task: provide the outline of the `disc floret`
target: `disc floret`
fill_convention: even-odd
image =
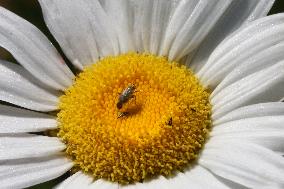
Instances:
[[[140,182],[154,175],[171,175],[174,171],[183,169],[196,158],[206,139],[210,126],[210,113],[211,109],[208,92],[200,85],[198,80],[190,70],[174,62],[169,62],[166,58],[145,54],[128,53],[114,57],[107,57],[88,67],[76,78],[74,85],[70,87],[60,99],[58,118],[60,130],[58,134],[67,145],[66,153],[71,157],[77,167],[97,178],[104,178],[115,182],[124,183]],[[130,98],[118,108],[119,97],[126,88],[131,85],[135,86],[135,98]],[[117,116],[123,112],[127,113],[121,117]]]

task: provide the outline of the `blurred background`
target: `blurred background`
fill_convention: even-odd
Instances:
[[[24,18],[30,22],[38,27],[52,42],[57,48],[60,51],[59,45],[57,43],[49,32],[45,24],[44,23],[41,11],[39,4],[36,0],[0,0],[0,6],[4,7]],[[61,177],[51,181],[32,187],[28,188],[31,189],[49,189],[51,188],[63,180],[68,176],[68,173]],[[282,12],[284,12],[284,0],[276,0],[274,5],[269,14],[274,14]],[[15,61],[11,55],[7,51],[2,48],[0,48],[0,58],[14,62],[16,62]]]

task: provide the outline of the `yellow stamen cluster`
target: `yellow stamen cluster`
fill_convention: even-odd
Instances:
[[[206,139],[210,125],[210,115],[211,107],[209,103],[209,95],[189,69],[174,62],[168,62],[166,58],[145,54],[130,53],[114,57],[107,57],[88,67],[76,79],[74,85],[70,87],[60,99],[58,118],[60,130],[58,134],[67,145],[66,153],[72,158],[76,166],[85,172],[90,174],[97,178],[103,178],[120,183],[127,183],[140,182],[151,176],[163,174],[167,176],[177,170],[181,170],[196,158]],[[121,109],[116,107],[120,93],[130,85],[135,85],[134,97],[125,103]],[[125,116],[118,116],[124,112]]]

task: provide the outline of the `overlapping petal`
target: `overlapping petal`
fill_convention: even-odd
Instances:
[[[72,84],[72,80],[74,76],[70,69],[66,65],[61,57],[56,50],[45,36],[34,26],[18,16],[11,12],[1,7],[0,8],[0,46],[4,47],[36,78],[51,88],[63,90]]]
[[[76,189],[80,188],[89,189],[90,186],[93,181],[93,178],[80,171],[78,171],[78,172],[74,174],[68,178],[66,179],[61,183],[57,186],[56,185],[55,189]]]
[[[95,62],[100,56],[115,55],[119,53],[118,42],[117,36],[113,27],[113,24],[106,13],[103,9],[99,1],[87,0],[80,1],[74,0],[49,0],[51,1],[39,0],[44,14],[45,22],[65,53],[71,61],[77,68],[82,69],[84,65],[88,65]]]
[[[184,173],[179,173],[174,177],[170,178],[166,178],[161,176],[152,180],[146,181],[139,183],[127,185],[120,185],[114,184],[108,181],[102,180],[93,181],[92,177],[91,177],[80,171],[76,173],[57,186],[56,189],[74,189],[80,187],[87,189],[144,189],[146,188],[151,189],[155,189],[161,187],[164,189],[171,189],[175,187],[182,189],[192,188],[201,189],[209,189],[213,188],[224,189],[228,189],[228,187],[219,181],[214,175],[204,168],[200,166],[196,166],[189,170]],[[203,179],[206,178],[206,180]]]
[[[98,180],[92,180],[94,179],[90,176],[86,174],[81,171],[78,172],[68,178],[57,186],[56,185],[56,189],[75,189],[79,188],[90,189],[117,189],[122,188],[124,187],[120,187],[119,184],[114,183],[100,179]]]
[[[237,66],[245,63],[245,60],[257,54],[261,54],[260,52],[277,44],[284,41],[284,14],[280,14],[261,19],[254,22],[252,24],[236,33],[227,40],[217,47],[210,57],[206,64],[197,74],[201,80],[202,83],[207,86],[211,86],[213,88],[222,81],[223,78]]]
[[[219,181],[214,175],[204,168],[198,165],[196,166],[184,171],[185,172],[180,172],[176,175],[171,178],[166,178],[162,176],[160,176],[155,179],[141,183],[138,183],[131,185],[120,187],[123,189],[142,189],[146,188],[151,189],[155,189],[160,187],[164,189],[170,189],[174,188],[183,189],[191,188],[198,189],[209,189],[213,188],[224,189],[228,189],[228,187],[224,184]],[[206,178],[205,180],[203,179]]]
[[[35,112],[19,108],[11,107],[13,106],[0,105],[0,134],[16,133],[33,132],[45,131],[46,130],[53,129],[57,128],[57,125],[56,118],[52,116],[45,114]]]
[[[214,89],[225,77],[229,73],[235,68],[240,65],[246,63],[245,60],[254,56],[256,57],[261,56],[262,51],[264,51],[268,48],[270,48],[276,44],[284,41],[284,14],[278,14],[260,19],[243,28],[236,32],[226,40],[221,43],[214,51],[209,58],[207,62],[197,74],[201,81],[205,86],[209,86]]]
[[[203,166],[207,168],[215,174],[243,185],[250,188],[260,188],[265,187],[269,188],[278,187],[284,184],[284,159],[279,155],[267,149],[256,144],[251,143],[247,141],[238,140],[232,139],[223,140],[219,140],[218,137],[212,137],[207,145],[200,158],[198,162]]]
[[[283,128],[284,120],[284,114],[276,115],[269,115],[269,114],[266,116],[247,118],[237,120],[224,123],[214,127],[213,131],[212,131],[211,135],[220,139],[224,139],[225,140],[230,138],[234,138],[238,140],[245,140],[253,142],[261,145],[275,151],[283,153],[284,149],[283,142],[284,144],[284,126]]]
[[[52,137],[42,136],[31,134],[16,134],[10,135],[12,134],[8,135],[0,135],[0,161],[4,160],[24,158],[39,157],[43,157],[54,154],[58,153],[64,149],[65,145],[56,137]]]
[[[149,0],[141,1],[115,1],[111,0],[103,1],[96,1],[84,0],[83,3],[76,1],[56,1],[58,0],[46,1],[40,0],[46,22],[50,30],[60,44],[65,53],[78,68],[82,69],[84,65],[93,63],[100,57],[108,55],[113,55],[130,51],[149,52],[154,54],[165,55],[172,59],[177,60],[197,49],[200,44],[216,23],[227,10],[233,1],[202,0],[192,1],[165,1],[161,0],[153,1]],[[250,3],[250,10],[245,13],[253,12],[259,6],[264,4],[268,7],[272,4],[271,3]],[[80,10],[85,10],[83,15]],[[255,15],[262,11],[256,11]],[[81,28],[82,24],[86,27]]]
[[[216,119],[221,116],[239,107],[257,103],[279,101],[283,97],[284,91],[284,60],[274,65],[252,74],[230,85],[224,89],[210,100],[213,105],[212,112],[213,110],[212,119]]]
[[[139,52],[149,52],[153,54],[157,54],[162,46],[162,42],[165,36],[165,31],[168,25],[169,20],[175,9],[177,2],[173,1],[167,1],[159,0],[155,1],[148,0],[144,1],[132,1],[131,5],[133,10],[133,24],[132,29],[133,33],[132,34],[135,44],[135,49]]]
[[[38,158],[34,158],[20,159],[4,161],[0,162],[0,184],[2,188],[11,188],[15,189],[28,187],[40,183],[56,178],[62,175],[66,172],[73,166],[72,162],[63,156],[59,155],[51,156]]]
[[[239,65],[228,74],[214,90],[211,95],[211,97],[213,97],[217,94],[223,89],[229,85],[245,77],[262,69],[264,69],[275,64],[276,63],[282,60],[284,60],[283,47],[284,49],[284,41],[283,41],[263,50],[256,53],[242,61],[243,62]]]
[[[37,80],[33,77],[22,67],[13,63],[8,62],[4,61],[0,61],[0,89],[1,87],[0,94],[0,100],[8,102],[25,108],[40,111],[51,111],[57,109],[58,97],[59,94],[55,94],[55,93],[45,88],[38,84]]]
[[[162,55],[166,55],[172,60],[178,60],[188,54],[195,50],[198,46],[203,40],[215,24],[226,10],[232,1],[225,1],[221,0],[217,1],[213,0],[205,1],[202,0],[198,1],[181,1],[177,7],[167,27],[164,40],[165,40],[163,46],[161,47]]]
[[[134,39],[132,34],[136,32],[133,32],[134,28],[132,26],[133,20],[134,22],[133,13],[134,15],[133,10],[134,10],[133,5],[130,0],[103,0],[105,1],[101,1],[102,6],[104,9],[109,18],[115,22],[112,25],[117,34],[118,46],[120,54],[121,53],[126,53],[130,51],[135,51],[135,44]]]
[[[190,68],[196,72],[198,72],[201,67],[206,63],[208,59],[211,54],[220,43],[233,32],[239,28],[246,25],[250,24],[250,22],[265,16],[268,12],[272,6],[275,0],[239,0],[237,1],[233,1],[223,15],[218,21],[213,28],[208,34],[200,46],[195,54],[191,54],[187,57],[187,61],[186,63]]]
[[[266,102],[268,103],[263,103],[255,104],[247,106],[244,106],[234,110],[221,117],[218,119],[214,120],[214,126],[228,122],[242,119],[259,117],[270,116],[277,116],[284,115],[284,103],[280,102]]]

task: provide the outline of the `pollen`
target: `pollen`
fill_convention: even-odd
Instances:
[[[209,94],[189,69],[175,62],[169,62],[167,58],[146,54],[127,53],[122,55],[107,57],[84,69],[84,71],[75,78],[74,83],[70,88],[66,89],[65,94],[60,97],[58,118],[59,128],[58,135],[66,145],[66,154],[73,160],[75,167],[92,176],[96,179],[102,178],[113,182],[125,184],[139,182],[157,175],[170,176],[178,171],[182,171],[196,159],[207,138],[210,127],[211,106],[209,102]],[[126,92],[131,87],[132,96]],[[119,100],[121,107],[117,106]]]

